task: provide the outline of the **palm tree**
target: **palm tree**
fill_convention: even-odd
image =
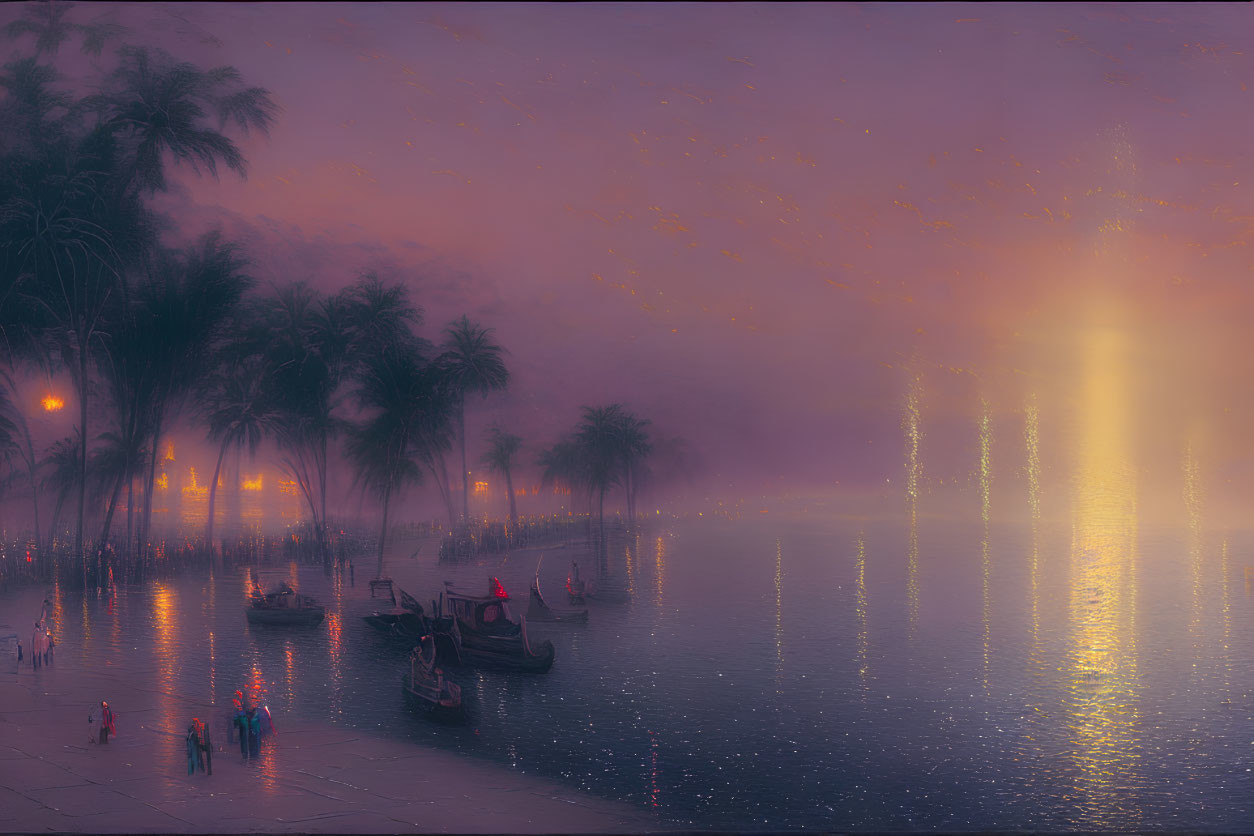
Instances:
[[[151,455],[146,483],[144,516],[141,525],[141,544],[147,543],[157,456],[163,431],[176,414],[185,396],[200,382],[224,334],[225,329],[251,280],[245,273],[246,263],[235,246],[223,240],[219,234],[211,233],[202,238],[199,244],[181,252],[160,251],[153,274],[136,289],[136,304],[141,313],[139,317],[154,343],[154,373],[151,399],[148,406],[151,424]]]
[[[509,381],[509,373],[503,362],[504,349],[491,340],[492,329],[481,328],[464,316],[447,327],[445,334],[444,351],[437,360],[444,374],[446,383],[454,397],[461,449],[461,478],[463,482],[463,521],[469,522],[469,485],[466,450],[465,415],[465,401],[468,394],[478,392],[485,396],[491,391],[505,388]]]
[[[217,375],[206,389],[205,405],[208,412],[209,440],[220,442],[220,450],[210,484],[206,541],[212,554],[214,547],[213,535],[216,492],[223,459],[229,448],[247,448],[250,458],[254,457],[263,435],[269,431],[274,419],[274,412],[267,398],[268,383],[266,367],[259,357],[254,356],[232,363]]]
[[[79,467],[79,451],[81,443],[76,430],[74,434],[54,442],[48,449],[40,466],[44,473],[43,486],[55,495],[55,504],[51,520],[48,540],[50,544],[56,539],[58,521],[66,499],[77,491],[81,473]]]
[[[237,69],[227,66],[204,70],[185,62],[178,62],[161,50],[127,46],[117,51],[121,62],[108,79],[106,92],[87,101],[101,113],[103,123],[130,148],[130,185],[143,191],[156,192],[166,189],[165,154],[199,174],[202,170],[215,177],[220,163],[244,178],[248,165],[241,151],[227,135],[210,127],[215,117],[220,129],[231,124],[247,136],[252,130],[267,134],[280,110],[263,87],[245,87]]]
[[[408,485],[420,482],[422,473],[417,460],[419,453],[448,421],[449,403],[434,369],[425,364],[414,344],[401,343],[386,349],[368,360],[361,374],[357,395],[358,403],[369,415],[364,424],[350,431],[347,448],[348,457],[356,469],[357,483],[377,496],[382,504],[382,524],[378,545],[376,577],[381,576],[391,500]]]
[[[634,523],[636,498],[639,486],[639,479],[646,459],[653,450],[646,430],[651,422],[624,410],[620,414],[617,427],[618,435],[617,441],[618,453],[623,471],[622,481],[626,497],[629,523]]]
[[[99,56],[106,42],[123,34],[126,30],[119,25],[98,19],[90,24],[78,24],[65,19],[66,13],[78,4],[70,2],[39,2],[27,4],[23,17],[5,26],[5,34],[10,38],[18,38],[28,34],[35,35],[35,57],[45,54],[55,55],[63,43],[76,33],[82,36],[81,50],[86,54]]]
[[[622,474],[620,444],[620,428],[623,416],[621,407],[616,403],[606,407],[583,407],[581,421],[574,434],[575,452],[580,462],[583,477],[590,492],[598,497],[598,518],[603,550],[605,546],[604,499],[609,488],[621,482]]]
[[[489,446],[481,461],[493,472],[503,474],[506,480],[507,491],[509,498],[510,514],[509,518],[512,525],[517,523],[516,501],[512,481],[512,470],[515,464],[517,455],[522,445],[522,438],[504,431],[497,427],[491,427],[488,433]]]

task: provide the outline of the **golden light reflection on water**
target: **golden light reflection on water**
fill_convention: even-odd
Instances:
[[[1203,567],[1202,562],[1203,552],[1201,510],[1202,501],[1198,463],[1193,443],[1186,443],[1183,458],[1183,496],[1187,518],[1191,593],[1191,607],[1189,629],[1195,660],[1201,656],[1202,647]],[[1194,666],[1198,671],[1196,660]]]
[[[332,714],[338,715],[343,713],[341,698],[343,672],[342,667],[343,646],[342,623],[343,595],[343,579],[340,573],[334,573],[332,582],[333,586],[334,606],[327,608],[326,618],[328,637],[328,649],[331,672],[331,692],[330,707]]]
[[[153,622],[158,683],[156,698],[161,732],[172,735],[181,742],[185,726],[180,724],[174,696],[176,692],[175,673],[179,668],[177,626],[177,598],[174,589],[161,581],[154,581],[152,594],[153,604]],[[166,765],[170,769],[177,769],[180,764],[181,746],[174,746],[172,763]]]
[[[1233,663],[1231,648],[1232,633],[1231,635],[1232,622],[1231,603],[1229,584],[1230,579],[1229,545],[1226,537],[1221,544],[1221,574],[1220,578],[1222,586],[1221,594],[1222,648],[1223,652],[1221,662],[1222,668],[1223,690],[1225,695],[1231,695],[1231,678]]]
[[[777,550],[775,576],[775,589],[776,593],[775,608],[775,641],[777,658],[776,663],[776,683],[777,693],[781,693],[783,669],[783,640],[782,617],[782,541],[777,539],[776,546]]]
[[[906,440],[906,489],[908,520],[908,547],[907,564],[908,568],[907,595],[910,628],[912,633],[917,625],[919,600],[917,514],[920,487],[921,465],[919,454],[921,434],[920,399],[922,379],[917,371],[912,378],[906,401],[904,425]]]
[[[663,593],[665,570],[665,559],[666,555],[664,538],[660,536],[656,538],[655,551],[655,581],[656,585],[655,604],[659,609],[662,605],[663,601]]]
[[[857,644],[858,670],[861,683],[865,687],[868,674],[868,604],[865,573],[866,567],[866,553],[864,536],[860,533],[856,543],[857,552],[856,573],[856,612],[858,625]]]
[[[1129,791],[1139,753],[1137,736],[1134,596],[1136,504],[1125,360],[1126,340],[1120,332],[1108,327],[1092,330],[1085,339],[1077,469],[1075,473],[1070,605],[1070,636],[1067,669],[1068,729],[1077,770],[1075,802],[1084,821],[1098,827],[1135,821],[1137,813]]]
[[[1040,506],[1041,474],[1039,447],[1039,411],[1035,394],[1029,396],[1025,412],[1025,444],[1027,463],[1028,495],[1031,531],[1030,578],[1032,650],[1030,658],[1038,668],[1042,663],[1040,636],[1040,535],[1041,510]]]
[[[991,481],[992,477],[991,460],[992,431],[990,406],[987,400],[982,399],[981,404],[982,408],[979,426],[980,461],[979,466],[982,529],[983,533],[981,542],[982,570],[983,684],[986,691],[989,686],[990,658],[991,654],[991,576],[990,523]]]

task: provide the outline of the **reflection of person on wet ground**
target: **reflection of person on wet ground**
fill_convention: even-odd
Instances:
[[[234,717],[233,724],[238,733],[242,758],[246,761],[249,757],[249,720],[248,715],[241,704]]]
[[[199,745],[195,721],[189,726],[185,740],[186,744],[188,775],[193,775],[199,765]]]
[[[45,646],[46,640],[45,633],[40,622],[36,621],[34,624],[30,647],[33,669],[37,670],[40,668],[45,656],[46,650]]]
[[[193,725],[196,731],[198,752],[197,759],[198,767],[212,776],[212,744],[208,724],[204,723],[197,718],[193,718]]]
[[[254,759],[260,756],[260,736],[261,722],[257,710],[254,708],[249,710],[247,714],[248,732],[248,746],[249,756]]]

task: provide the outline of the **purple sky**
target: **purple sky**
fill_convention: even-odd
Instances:
[[[1248,395],[1215,383],[1248,378],[1251,254],[1252,19],[1249,5],[681,4],[214,4],[84,6],[78,15],[114,14],[146,41],[201,64],[233,64],[285,108],[270,138],[243,142],[252,167],[248,181],[184,178],[176,215],[189,235],[218,224],[249,238],[261,280],[304,279],[331,290],[373,264],[391,264],[425,307],[428,337],[461,312],[493,328],[511,352],[513,389],[476,409],[472,432],[496,419],[543,445],[574,424],[579,404],[622,401],[697,448],[712,474],[744,486],[864,484],[900,475],[901,413],[912,362],[922,373],[929,476],[955,479],[971,471],[979,398],[988,398],[1002,427],[1017,425],[1027,391],[1048,394],[1041,413],[1063,427],[1074,355],[1067,337],[1089,320],[1097,298],[1136,334],[1150,404],[1179,404],[1165,394],[1194,384],[1216,427],[1248,418]],[[1192,416],[1153,425],[1172,440]],[[12,4],[0,10],[0,23],[21,13]]]

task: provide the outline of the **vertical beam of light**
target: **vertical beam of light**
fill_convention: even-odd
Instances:
[[[865,687],[868,675],[868,604],[865,575],[866,565],[866,553],[864,535],[860,532],[857,539],[856,586],[857,647],[858,670],[861,683]]]
[[[907,595],[910,631],[912,635],[917,627],[919,603],[919,582],[917,517],[921,470],[919,455],[921,432],[920,409],[921,375],[917,371],[912,378],[907,396],[903,424],[905,433],[906,461],[906,495],[908,519],[908,549],[907,562],[908,566]]]
[[[775,606],[775,642],[777,659],[776,660],[776,694],[782,693],[783,651],[782,604],[782,541],[777,539],[776,545],[777,549],[775,573],[775,589],[776,593]]]
[[[331,670],[331,692],[330,707],[333,714],[338,715],[344,713],[341,701],[342,689],[343,623],[342,619],[343,601],[343,579],[341,573],[333,573],[332,579],[334,600],[334,606],[327,608],[326,619],[328,627],[328,651]]]
[[[1131,826],[1138,814],[1138,802],[1132,790],[1139,751],[1135,698],[1135,557],[1136,501],[1133,463],[1129,438],[1130,420],[1124,335],[1110,328],[1096,328],[1087,334],[1084,345],[1077,468],[1074,477],[1074,510],[1071,564],[1070,629],[1067,665],[1067,724],[1076,768],[1076,805],[1082,825],[1101,829]]]
[[[983,651],[983,684],[986,691],[989,686],[990,657],[991,653],[991,570],[990,533],[991,469],[991,453],[992,437],[990,405],[986,399],[981,399],[981,415],[979,423],[981,516],[982,522],[982,542],[981,547],[983,592],[982,601]]]
[[[209,642],[209,698],[211,704],[216,704],[216,650],[215,635],[213,630],[208,630]],[[206,621],[210,624],[216,623],[216,585],[211,566],[206,607]]]
[[[1233,665],[1231,650],[1231,630],[1232,624],[1230,591],[1229,587],[1230,579],[1229,546],[1226,537],[1221,544],[1221,582],[1222,586],[1221,599],[1222,633],[1222,645],[1223,655],[1221,661],[1222,668],[1223,690],[1225,697],[1230,697],[1231,691],[1231,676]]]
[[[1030,658],[1035,666],[1041,663],[1040,629],[1040,596],[1039,592],[1040,526],[1041,513],[1040,500],[1039,411],[1035,393],[1029,396],[1025,412],[1025,444],[1027,463],[1028,496],[1031,530],[1030,576],[1032,649]]]
[[[1193,443],[1189,442],[1185,445],[1182,465],[1183,473],[1183,498],[1187,516],[1189,542],[1188,547],[1190,571],[1191,599],[1189,630],[1195,660],[1199,659],[1203,651],[1202,623],[1203,593],[1202,559],[1203,553],[1201,511],[1202,499],[1200,483],[1200,469]],[[1194,671],[1201,671],[1196,665]]]

